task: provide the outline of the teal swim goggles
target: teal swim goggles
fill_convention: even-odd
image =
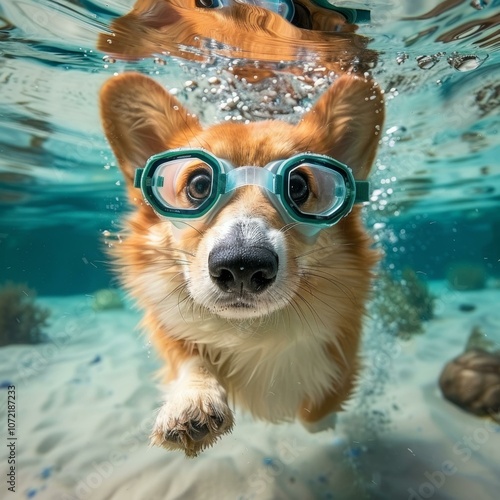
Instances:
[[[260,186],[286,223],[298,223],[303,233],[312,236],[325,227],[332,226],[349,213],[355,203],[369,201],[369,183],[365,181],[356,181],[349,167],[330,157],[318,154],[304,153],[282,160],[274,161],[263,167],[253,166],[233,166],[229,162],[201,149],[177,149],[163,152],[150,157],[144,168],[136,169],[134,186],[141,189],[145,199],[159,216],[170,219],[177,228],[196,220],[205,221],[217,213],[227,202],[236,189],[243,186]]]
[[[293,20],[295,13],[295,5],[293,0],[197,0],[197,6],[205,8],[220,8],[229,6],[234,1],[245,4],[256,5],[267,9],[277,13],[290,22]],[[347,23],[364,23],[370,21],[370,10],[341,7],[336,6],[329,0],[312,0],[312,3],[320,7],[337,12],[344,16]]]

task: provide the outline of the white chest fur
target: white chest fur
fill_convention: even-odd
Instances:
[[[322,335],[305,330],[301,323],[291,326],[288,322],[280,327],[269,325],[257,328],[251,333],[234,326],[222,332],[220,328],[214,331],[205,324],[197,343],[202,356],[221,380],[226,383],[229,396],[242,408],[248,410],[256,417],[275,422],[294,420],[301,401],[306,398],[313,402],[319,403],[322,397],[339,378],[339,370],[327,353],[325,340]],[[330,342],[333,334],[328,335]]]

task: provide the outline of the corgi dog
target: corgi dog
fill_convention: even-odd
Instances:
[[[112,251],[122,283],[144,311],[142,324],[162,360],[163,405],[158,410],[150,442],[170,450],[182,450],[192,458],[232,430],[234,419],[232,408],[236,405],[259,419],[275,423],[298,420],[313,431],[331,426],[332,419],[352,393],[360,366],[359,349],[363,318],[378,255],[361,221],[359,200],[367,200],[366,180],[375,157],[384,119],[383,93],[374,81],[350,74],[340,75],[297,124],[273,120],[246,123],[226,121],[206,128],[155,80],[137,73],[123,73],[106,81],[99,96],[103,128],[125,178],[130,201],[136,208],[126,221],[126,236]]]

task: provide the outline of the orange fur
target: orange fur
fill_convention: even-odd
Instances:
[[[285,228],[279,214],[256,186],[244,186],[206,226],[185,229],[177,236],[173,235],[170,223],[159,219],[141,197],[140,191],[132,186],[134,169],[144,165],[149,156],[169,149],[186,146],[206,149],[237,166],[248,165],[263,166],[272,161],[307,151],[329,155],[349,165],[358,179],[366,179],[375,156],[384,114],[382,94],[372,81],[350,75],[340,76],[296,126],[275,120],[246,124],[225,122],[203,130],[198,120],[156,82],[142,75],[127,73],[110,79],[101,90],[101,107],[104,130],[127,180],[130,197],[137,207],[127,222],[128,236],[113,251],[123,283],[145,311],[143,323],[165,364],[162,375],[167,394],[152,435],[152,442],[170,449],[182,449],[191,457],[232,429],[233,418],[225,397],[261,418],[272,421],[292,420],[296,415],[306,423],[318,421],[333,411],[339,411],[353,389],[359,365],[358,356],[363,315],[370,288],[371,271],[378,258],[362,225],[359,206],[337,224],[321,231],[314,242],[307,241],[292,227]],[[285,251],[279,262],[280,274],[273,292],[253,317],[241,321],[218,313],[203,304],[204,299],[211,301],[205,261],[212,245],[232,221],[243,216],[258,220],[278,237]]]

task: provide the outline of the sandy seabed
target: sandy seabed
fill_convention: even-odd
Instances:
[[[472,328],[476,326],[500,345],[500,291],[457,292],[448,290],[443,283],[432,283],[432,290],[438,298],[435,319],[426,324],[425,333],[406,341],[394,340],[368,320],[365,337],[365,369],[356,395],[339,418],[336,430],[310,434],[298,424],[269,425],[237,412],[235,430],[197,458],[188,460],[182,454],[148,447],[148,436],[160,397],[153,377],[159,361],[137,329],[140,314],[128,309],[94,313],[88,296],[39,299],[52,310],[48,342],[37,346],[12,346],[0,348],[0,437],[1,498],[49,500],[111,499],[115,500],[216,499],[301,499],[418,499],[497,500],[500,489],[500,426],[489,420],[468,415],[442,399],[436,382],[445,363],[463,351]],[[8,475],[7,385],[15,385],[15,493],[8,490]],[[461,312],[460,304],[474,305],[474,311]]]

